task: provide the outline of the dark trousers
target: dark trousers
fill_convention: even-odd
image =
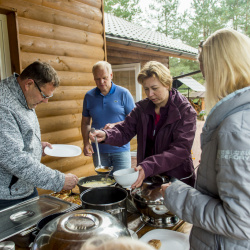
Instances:
[[[34,192],[29,196],[24,198],[13,200],[0,200],[0,210],[4,209],[8,207],[12,206],[27,200],[35,197],[38,196],[38,192],[36,188],[34,188]]]

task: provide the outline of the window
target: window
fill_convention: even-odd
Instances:
[[[136,102],[142,99],[142,89],[141,85],[137,82],[137,77],[140,71],[140,63],[136,63],[132,64],[128,64],[116,65],[112,66],[113,74],[113,80],[115,84],[122,86],[128,89],[131,93],[133,97],[135,102]]]

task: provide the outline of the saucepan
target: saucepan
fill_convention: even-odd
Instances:
[[[115,181],[114,177],[111,177],[111,176],[107,178],[105,176],[101,175],[95,175],[93,176],[83,177],[78,180],[77,186],[79,187],[80,193],[81,193],[89,189],[89,188],[98,187],[104,187],[113,186],[115,185]]]

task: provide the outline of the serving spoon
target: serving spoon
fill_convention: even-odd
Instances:
[[[97,143],[97,138],[95,135],[95,144],[97,152],[98,160],[98,164],[95,168],[95,170],[98,174],[105,175],[105,180],[107,180],[107,178],[112,170],[114,168],[112,167],[106,167],[101,165],[100,155],[99,150],[98,141]],[[91,128],[90,132],[93,133],[95,132],[95,128]]]

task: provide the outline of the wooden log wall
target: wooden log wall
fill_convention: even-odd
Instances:
[[[103,0],[60,0],[0,0],[0,8],[13,8],[17,10],[18,39],[19,45],[21,70],[34,61],[39,60],[51,64],[58,73],[61,80],[61,84],[47,104],[40,104],[36,110],[39,120],[42,136],[42,140],[52,143],[76,145],[83,148],[82,138],[80,129],[82,106],[85,93],[96,86],[91,72],[93,64],[98,61],[105,59],[105,54],[103,20]],[[92,162],[92,158],[86,157],[83,154],[77,157],[61,158],[46,156],[41,161],[48,166],[66,173],[69,172],[76,174],[78,177],[91,175],[95,174]],[[39,190],[40,194],[45,191]]]
[[[107,61],[113,65],[125,64],[130,63],[141,63],[141,68],[147,62],[152,60],[157,61],[162,63],[166,66],[169,67],[169,56],[166,52],[157,51],[130,46],[119,44],[112,42],[107,42]]]

